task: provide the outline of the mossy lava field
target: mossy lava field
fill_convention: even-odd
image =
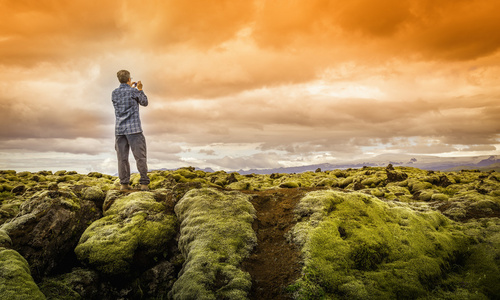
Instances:
[[[243,175],[221,171],[208,173],[189,167],[171,171],[150,171],[150,191],[139,191],[139,174],[132,175],[132,190],[120,191],[117,177],[94,172],[85,175],[70,171],[19,172],[8,170],[0,171],[0,299],[500,299],[500,173],[469,170],[454,172],[438,172],[390,166],[308,172],[299,174]]]

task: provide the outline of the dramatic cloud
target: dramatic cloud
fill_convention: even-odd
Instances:
[[[104,171],[114,173],[114,114],[110,99],[111,91],[119,85],[114,74],[121,69],[129,69],[134,79],[143,81],[151,105],[140,110],[148,143],[150,168],[172,168],[190,164],[202,167],[233,169],[285,166],[353,159],[387,153],[487,155],[500,153],[500,20],[496,12],[500,10],[500,2],[492,0],[383,0],[345,0],[165,1],[26,1],[0,0],[2,25],[0,32],[0,89],[0,168],[24,169],[49,168],[52,157],[55,168]],[[55,161],[68,163],[66,168]]]
[[[375,56],[414,54],[419,54],[433,58],[456,59],[472,59],[496,52],[500,43],[500,21],[496,16],[495,11],[500,8],[500,3],[492,1],[447,0],[449,1],[393,0],[378,1],[362,0],[350,1],[306,0],[292,1],[280,0],[282,1],[263,1],[256,25],[257,38],[262,44],[280,47],[292,45],[309,47],[326,44],[330,47],[358,46],[362,45],[370,50],[379,49]]]

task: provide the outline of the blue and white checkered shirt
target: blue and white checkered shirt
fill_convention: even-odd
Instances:
[[[115,127],[115,135],[126,135],[143,132],[142,131],[141,123],[139,113],[139,104],[146,107],[148,104],[148,99],[144,92],[132,87],[125,83],[121,83],[119,87],[112,92],[112,100],[115,111],[116,120]]]

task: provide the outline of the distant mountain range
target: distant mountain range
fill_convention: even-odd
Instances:
[[[337,169],[360,168],[365,166],[376,167],[384,167],[391,163],[394,166],[408,166],[426,170],[445,171],[459,171],[463,169],[478,169],[482,171],[495,170],[500,171],[500,156],[454,157],[422,156],[397,155],[381,155],[368,160],[332,163],[326,163],[300,166],[265,169],[260,169],[238,170],[237,172],[242,175],[247,174],[298,173],[317,170],[318,168],[324,171]],[[208,172],[213,172],[213,170],[209,169],[200,169]]]
[[[245,170],[241,169],[237,171],[233,170],[226,170],[226,172],[236,172],[243,175],[248,174],[296,173],[301,173],[321,169],[322,171],[338,169],[361,168],[365,166],[372,167],[384,167],[391,163],[394,167],[403,166],[413,167],[425,170],[444,171],[459,171],[463,169],[476,169],[483,171],[495,170],[500,173],[500,156],[496,155],[486,156],[462,157],[414,156],[416,155],[399,155],[385,154],[366,160],[359,160],[331,163],[326,163],[300,166],[263,169],[251,169]],[[215,172],[212,168],[195,168],[198,170],[209,172]],[[170,169],[160,169],[163,170],[172,170]]]

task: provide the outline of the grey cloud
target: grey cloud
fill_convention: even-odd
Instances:
[[[203,149],[199,150],[200,155],[201,154],[205,154],[209,156],[212,156],[216,154],[217,153],[213,150],[209,149]]]
[[[220,159],[215,159],[207,160],[207,163],[213,164],[229,170],[247,169],[258,168],[271,168],[282,167],[278,162],[280,160],[280,156],[275,153],[260,153],[251,156],[235,157],[229,157],[227,156]]]
[[[465,151],[463,152],[470,151],[493,151],[497,150],[495,146],[489,145],[472,145],[470,146],[469,146],[460,150],[461,151]]]
[[[363,145],[370,146],[372,140],[421,136],[438,138],[449,144],[491,144],[497,138],[500,131],[500,123],[497,112],[499,105],[493,97],[478,104],[475,97],[460,99],[453,98],[436,101],[411,100],[405,101],[380,101],[365,99],[318,101],[303,101],[285,98],[275,101],[273,97],[262,99],[239,97],[237,103],[230,98],[223,98],[202,102],[197,106],[185,105],[180,102],[170,107],[149,112],[145,122],[153,124],[152,134],[160,134],[179,125],[183,130],[170,132],[182,136],[184,140],[202,143],[211,143],[228,141],[252,143],[263,143],[285,149],[294,143],[307,143],[332,147],[336,145],[345,145],[352,141],[362,141]],[[168,112],[169,118],[164,117]]]
[[[79,137],[106,138],[113,129],[113,124],[109,122],[108,115],[100,111],[90,108],[86,105],[79,108],[55,101],[49,105],[40,103],[35,100],[30,101],[15,99],[5,99],[0,99],[0,111],[2,111],[2,118],[0,118],[0,137],[7,139],[30,138],[74,138]],[[44,97],[49,97],[49,95],[44,95]]]
[[[82,154],[95,155],[103,153],[114,152],[114,142],[113,138],[100,140],[91,138],[71,138],[67,139],[59,138],[45,138],[43,139],[29,138],[27,139],[22,139],[4,140],[0,145],[0,149],[5,150],[27,151],[30,152],[53,152],[77,154]]]

